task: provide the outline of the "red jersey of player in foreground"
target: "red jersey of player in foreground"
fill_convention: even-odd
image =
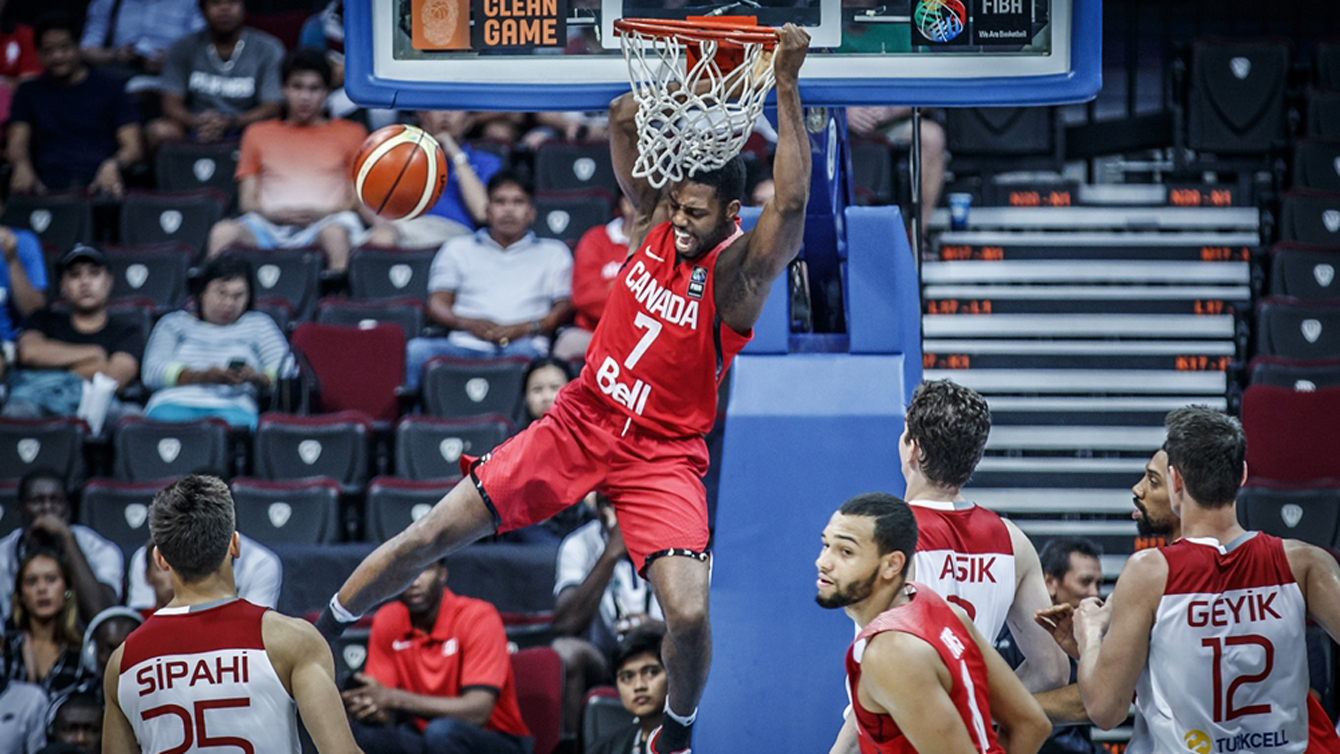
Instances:
[[[847,653],[846,665],[853,712],[858,725],[860,751],[864,754],[918,754],[890,715],[866,710],[860,702],[861,661],[868,642],[880,632],[899,631],[917,637],[934,648],[953,679],[949,697],[968,730],[975,748],[981,754],[1004,754],[992,727],[986,662],[973,637],[946,601],[925,585],[909,582],[911,592],[909,601],[882,613],[859,633]]]

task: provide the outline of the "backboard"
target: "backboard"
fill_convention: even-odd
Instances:
[[[691,16],[748,15],[771,27],[791,22],[803,25],[812,36],[811,52],[802,71],[802,98],[806,105],[1022,106],[1082,101],[1094,97],[1101,83],[1101,0],[737,0],[684,6],[685,0],[345,0],[346,92],[359,104],[382,107],[517,110],[603,110],[612,98],[629,89],[628,70],[613,30],[614,20],[625,17],[684,18]]]

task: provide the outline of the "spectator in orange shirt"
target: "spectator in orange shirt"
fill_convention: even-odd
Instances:
[[[302,48],[287,55],[281,69],[286,114],[283,119],[252,123],[243,133],[236,177],[239,184],[239,206],[244,214],[237,219],[220,221],[211,231],[208,248],[211,257],[234,243],[262,248],[318,246],[325,251],[331,269],[344,270],[352,246],[363,243],[392,246],[398,241],[394,227],[371,214],[356,197],[349,174],[367,133],[362,126],[348,120],[327,118],[323,108],[331,87],[331,67],[321,52]],[[364,219],[374,227],[365,231]]]
[[[399,598],[379,609],[372,619],[365,673],[354,674],[359,686],[343,693],[357,742],[367,754],[522,754],[529,751],[529,732],[520,715],[506,637],[498,610],[486,602],[456,595],[446,588],[447,568],[442,561],[429,565]]]
[[[579,241],[574,253],[572,285],[572,303],[576,310],[575,323],[558,334],[552,352],[554,357],[570,361],[582,358],[604,309],[605,303],[614,281],[628,254],[629,235],[636,210],[626,197],[620,196],[620,215],[609,223],[588,230]]]

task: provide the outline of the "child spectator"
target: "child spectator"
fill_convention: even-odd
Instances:
[[[589,229],[580,239],[575,250],[572,275],[572,302],[576,312],[573,325],[562,330],[556,338],[553,353],[555,357],[569,361],[582,359],[604,309],[605,303],[617,275],[628,255],[628,246],[635,210],[630,201],[621,194],[619,203],[620,216],[606,224]]]
[[[44,74],[19,84],[12,101],[8,131],[7,156],[13,168],[9,190],[14,193],[38,193],[86,188],[119,198],[124,191],[123,172],[142,158],[139,111],[116,78],[85,65],[76,46],[74,22],[67,16],[53,15],[40,20],[34,30]]]
[[[284,49],[279,41],[265,32],[243,26],[245,11],[243,0],[199,0],[208,28],[177,40],[168,51],[161,79],[163,117],[149,123],[145,133],[152,150],[165,141],[189,138],[201,143],[211,143],[238,137],[249,124],[277,117],[283,99],[279,78]]]
[[[172,421],[188,421],[204,417],[220,417],[231,425],[254,428],[258,418],[257,392],[271,387],[289,350],[286,339],[270,315],[252,310],[252,272],[249,262],[229,254],[211,259],[200,276],[196,313],[177,311],[165,315],[154,328],[145,349],[143,384],[156,391],[145,406],[148,418]]]
[[[318,245],[325,251],[331,269],[344,270],[352,246],[362,242],[391,247],[398,241],[394,226],[373,216],[355,195],[350,173],[367,131],[352,121],[326,118],[323,107],[331,88],[331,69],[323,54],[304,48],[287,55],[281,69],[286,117],[250,125],[243,133],[236,177],[239,184],[239,205],[244,214],[236,220],[224,220],[215,225],[208,240],[211,257],[234,243],[266,248]],[[358,213],[362,212],[375,227],[366,234]]]
[[[36,550],[26,554],[20,565],[14,586],[12,610],[13,629],[7,632],[1,673],[8,678],[37,684],[43,688],[53,704],[74,692],[96,689],[96,678],[83,667],[80,658],[82,639],[77,630],[77,608],[69,568],[63,553],[56,550]]]

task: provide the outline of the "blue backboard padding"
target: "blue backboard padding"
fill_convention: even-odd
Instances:
[[[1091,100],[1101,88],[1101,0],[1073,0],[1070,72],[1032,77],[913,79],[854,83],[850,80],[804,79],[801,85],[802,102],[810,106],[873,105],[897,104],[928,106],[1020,106],[1061,104]],[[372,0],[355,0],[345,4],[346,55],[345,92],[357,103],[366,107],[399,108],[505,110],[604,110],[611,99],[629,90],[629,83],[564,84],[559,81],[538,81],[533,84],[488,84],[470,81],[402,81],[375,76],[372,58]],[[555,60],[548,56],[534,56],[533,66],[541,67]]]
[[[917,271],[898,207],[850,207],[846,209],[847,245],[846,283],[847,317],[851,353],[902,353],[906,358],[905,384],[913,388],[921,379],[920,319]]]
[[[843,654],[853,635],[853,624],[842,611],[824,610],[813,602],[819,535],[831,514],[846,498],[869,490],[903,494],[896,447],[904,416],[901,356],[806,355],[738,357],[735,364],[722,459],[714,549],[711,615],[714,644],[712,673],[700,706],[694,749],[709,752],[826,752],[839,730],[845,705]]]

